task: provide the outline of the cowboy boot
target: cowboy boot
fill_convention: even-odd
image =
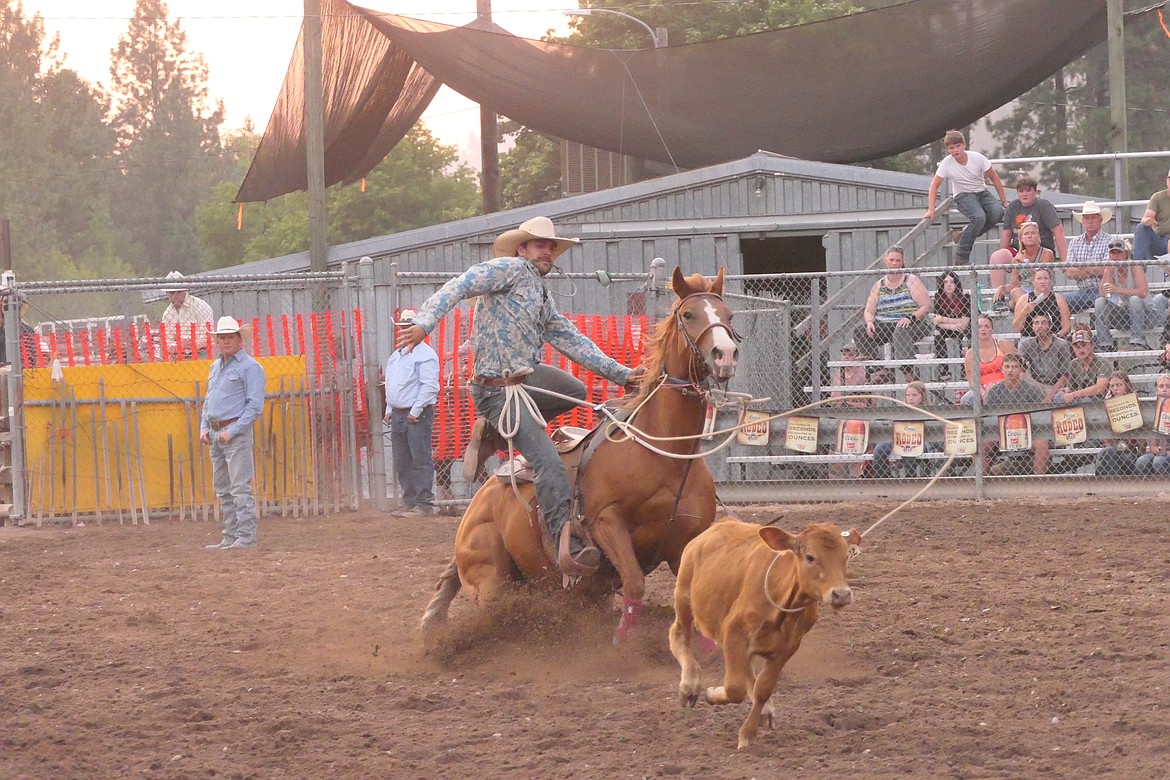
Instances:
[[[494,453],[507,447],[507,443],[499,433],[488,422],[487,418],[479,417],[472,428],[470,440],[463,457],[463,474],[465,482],[470,484],[476,481],[487,459]]]

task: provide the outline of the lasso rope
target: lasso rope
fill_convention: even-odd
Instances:
[[[663,437],[651,435],[636,427],[633,423],[636,414],[655,392],[664,386],[660,383],[639,403],[629,420],[618,420],[609,409],[602,404],[595,404],[538,387],[528,387],[527,390],[539,392],[584,406],[589,406],[595,411],[605,414],[610,420],[606,434],[608,440],[617,441],[611,434],[614,427],[647,449],[665,457],[683,460],[702,458],[715,453],[730,445],[736,434],[745,427],[788,417],[816,408],[849,400],[873,400],[893,403],[926,416],[945,425],[957,423],[898,399],[868,394],[845,395],[819,400],[794,409],[708,433]],[[687,441],[718,436],[727,433],[727,438],[717,446],[704,452],[687,455],[668,452],[654,446],[648,442]],[[946,473],[959,454],[952,453],[928,482],[912,496],[881,517],[862,533],[863,537],[900,511],[915,502],[931,488]]]

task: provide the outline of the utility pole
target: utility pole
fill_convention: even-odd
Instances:
[[[1127,104],[1125,80],[1124,25],[1123,0],[1107,0],[1107,39],[1111,127],[1110,140],[1114,152],[1128,152],[1127,116]],[[1116,199],[1128,200],[1128,168],[1126,159],[1117,160],[1116,175],[1117,181]],[[1118,219],[1119,232],[1129,232],[1129,220]],[[1127,218],[1129,210],[1128,206],[1124,211]]]
[[[483,211],[486,214],[500,211],[500,193],[497,116],[493,107],[481,105],[480,110],[481,159],[481,183],[483,203]],[[491,22],[491,0],[477,0],[477,18]]]
[[[307,188],[309,201],[310,271],[323,273],[326,269],[326,222],[324,168],[324,134],[321,0],[304,0],[304,19],[303,38],[305,106]],[[327,301],[317,300],[314,304],[323,308]]]

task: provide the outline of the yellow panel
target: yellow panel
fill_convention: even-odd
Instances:
[[[190,512],[215,505],[208,448],[198,442],[200,406],[211,361],[65,367],[63,382],[53,384],[49,368],[24,371],[26,457],[29,473],[30,516],[93,513],[99,504],[107,517],[120,511],[126,521],[145,504],[149,509]],[[312,500],[317,479],[310,433],[309,399],[306,393],[306,368],[303,356],[260,357],[267,378],[265,411],[254,427],[256,439],[256,495],[261,501]]]

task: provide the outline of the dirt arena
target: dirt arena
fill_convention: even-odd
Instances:
[[[672,575],[653,573],[642,635],[617,651],[608,643],[617,613],[574,606],[571,598],[519,594],[490,615],[457,598],[449,641],[424,657],[416,623],[450,551],[456,521],[349,515],[309,520],[262,520],[260,550],[208,553],[201,548],[220,536],[210,523],[157,522],[149,527],[0,528],[0,777],[9,778],[656,778],[888,777],[969,778],[1165,778],[1170,757],[1170,632],[1166,503],[1083,501],[1070,504],[920,504],[877,528],[850,567],[855,604],[822,618],[782,676],[777,692],[778,726],[738,753],[735,736],[749,706],[679,708],[677,667],[667,648]],[[813,518],[866,529],[886,506],[788,508],[782,525],[794,530]],[[711,685],[722,670],[717,655],[705,663]],[[777,510],[756,508],[740,515],[769,521]]]

